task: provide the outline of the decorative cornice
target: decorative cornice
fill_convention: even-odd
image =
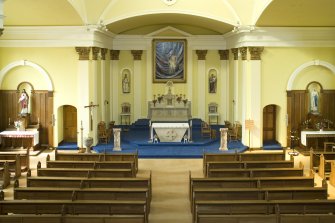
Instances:
[[[79,60],[89,60],[90,49],[92,48],[88,47],[75,47],[76,51],[79,55]]]
[[[0,37],[3,33],[4,29],[2,29],[4,28],[0,29]]]
[[[196,50],[196,53],[198,57],[198,60],[206,60],[206,58],[207,50]]]
[[[241,55],[241,59],[243,60],[247,60],[247,47],[242,47],[240,48],[239,48]]]
[[[141,50],[131,50],[132,56],[133,54],[133,59],[136,60],[141,60],[141,58],[143,51]]]
[[[113,60],[119,60],[119,58],[120,50],[110,50],[110,59]]]
[[[92,60],[97,60],[98,59],[99,51],[100,53],[100,48],[98,47],[92,47],[92,51],[93,57],[92,55]]]
[[[108,50],[107,48],[101,48],[101,60],[105,60],[106,58],[106,54]]]
[[[261,60],[261,53],[263,52],[264,48],[265,47],[249,47],[248,46],[251,57],[249,58],[252,60]]]
[[[218,50],[218,52],[220,56],[220,60],[229,60],[229,50]]]
[[[234,60],[238,60],[238,48],[232,48],[231,51],[232,52],[234,56]]]

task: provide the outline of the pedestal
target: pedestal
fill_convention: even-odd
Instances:
[[[121,144],[120,136],[121,128],[115,128],[113,129],[114,139],[114,146],[113,151],[121,151],[121,149],[120,142]]]
[[[86,149],[85,153],[91,153],[91,147],[93,143],[93,138],[91,137],[87,137],[85,140],[85,145]]]
[[[223,151],[228,150],[227,145],[227,136],[228,128],[220,128],[220,146],[219,150]]]

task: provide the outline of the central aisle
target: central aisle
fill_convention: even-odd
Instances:
[[[151,170],[152,172],[152,178],[153,194],[149,219],[149,223],[169,223],[173,222],[184,223],[192,223],[192,216],[190,210],[190,204],[188,196],[189,194],[188,190],[189,180],[189,171],[192,171],[192,176],[202,176],[202,159],[139,159],[139,172],[138,176],[141,176],[141,173],[146,173]]]

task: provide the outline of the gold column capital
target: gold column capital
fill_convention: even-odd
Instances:
[[[113,60],[119,60],[119,58],[120,50],[110,50],[110,59]]]
[[[100,51],[100,48],[98,47],[92,47],[92,53],[93,55],[92,60],[97,60],[98,59],[98,55]]]
[[[92,48],[88,47],[75,47],[76,52],[79,54],[79,60],[89,60],[90,49]]]
[[[107,48],[101,48],[101,59],[104,60],[106,59],[106,54],[108,50]]]
[[[251,57],[250,59],[253,60],[261,60],[261,53],[263,52],[264,48],[265,47],[249,47],[248,46]]]
[[[206,60],[207,50],[196,50],[196,53],[198,57],[198,60]]]
[[[231,51],[232,52],[234,56],[234,60],[238,60],[238,48],[232,48]]]
[[[247,47],[243,47],[239,48],[241,55],[242,60],[247,60]]]
[[[143,51],[141,50],[131,50],[132,56],[133,54],[133,59],[136,60],[141,60],[141,58]]]
[[[218,50],[218,52],[220,56],[220,60],[229,60],[229,50]]]

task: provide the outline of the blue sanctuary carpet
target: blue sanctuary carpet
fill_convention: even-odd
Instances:
[[[77,144],[77,142],[67,142],[61,141],[63,142],[60,142],[56,148],[59,150],[78,150],[79,148]]]
[[[264,141],[263,144],[263,149],[266,150],[282,150],[283,148],[280,143],[275,140],[271,140],[269,141]]]
[[[202,137],[200,125],[201,121],[193,119],[192,136],[193,141],[188,143],[176,142],[171,143],[167,142],[163,142],[155,143],[149,142],[150,136],[150,131],[148,126],[148,122],[144,120],[140,120],[131,126],[128,131],[121,131],[121,144],[122,152],[128,153],[138,152],[140,158],[202,158],[204,152],[211,153],[222,153],[243,152],[249,148],[245,146],[239,141],[234,141],[228,142],[228,151],[219,151],[220,144],[219,129],[224,126],[212,126],[213,129],[216,129],[216,139],[210,139],[207,137]],[[93,150],[100,153],[106,152],[107,153],[113,153],[113,140],[112,138],[108,144],[100,143],[93,147]]]

